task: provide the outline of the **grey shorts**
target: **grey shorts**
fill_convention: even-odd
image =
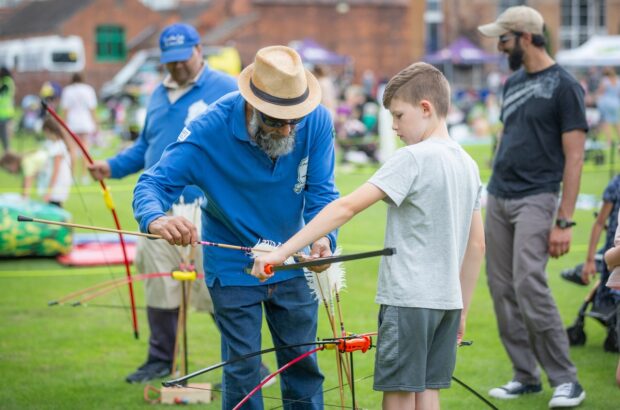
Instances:
[[[379,326],[373,388],[379,391],[397,391],[420,392],[430,389],[449,388],[456,361],[457,336],[461,310],[440,310],[420,308],[400,307],[382,305],[379,314]]]

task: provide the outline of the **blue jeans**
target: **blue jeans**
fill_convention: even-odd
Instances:
[[[213,300],[216,320],[222,336],[222,360],[238,357],[261,349],[261,332],[263,305],[274,347],[316,341],[318,305],[311,294],[304,277],[299,277],[269,285],[245,286],[230,286],[222,287],[217,279],[209,290]],[[313,354],[281,373],[281,391],[284,410],[311,409],[323,409],[322,383],[324,378],[318,367],[316,354]],[[260,355],[252,358],[234,363],[224,367],[222,406],[224,410],[231,409],[242,400],[244,396],[260,383]],[[279,368],[296,357],[312,349],[314,345],[281,350],[275,353]],[[262,395],[258,391],[243,408],[249,409],[263,410]]]

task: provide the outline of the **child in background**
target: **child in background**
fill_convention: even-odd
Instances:
[[[355,215],[380,200],[384,200],[388,206],[385,246],[397,248],[396,254],[381,260],[376,302],[380,304],[378,343],[375,364],[374,389],[383,392],[383,409],[439,409],[439,389],[449,388],[456,358],[456,348],[462,339],[468,310],[484,254],[484,234],[480,206],[481,183],[477,166],[471,157],[449,136],[446,119],[450,103],[450,87],[442,73],[432,66],[424,63],[416,63],[403,70],[390,81],[385,90],[383,103],[393,116],[393,129],[408,146],[400,149],[380,168],[370,180],[352,193],[329,204],[299,232],[276,250],[255,259],[252,274],[261,280],[269,278],[263,271],[266,264],[281,264],[291,255],[325,234],[344,224]]]
[[[614,246],[614,238],[618,225],[618,219],[620,207],[620,175],[616,175],[608,184],[603,193],[603,202],[599,211],[594,225],[592,226],[586,260],[581,271],[581,281],[587,285],[597,272],[597,267],[595,261],[598,243],[603,230],[607,230],[605,241],[603,248],[605,252]],[[601,272],[601,280],[604,284],[609,274],[604,263],[604,272]]]
[[[615,239],[614,244],[615,246],[605,252],[604,258],[608,268],[608,270],[612,272],[609,277],[605,285],[614,291],[620,292],[620,230],[617,228],[615,232]],[[620,304],[618,304],[616,312],[616,329],[619,341],[620,339]],[[620,388],[620,361],[619,359],[616,375],[616,382]],[[620,220],[618,226],[620,227]]]
[[[39,193],[45,202],[61,207],[63,203],[68,197],[72,180],[71,169],[71,161],[62,130],[58,124],[54,119],[48,117],[43,121],[42,131],[46,138],[43,144],[43,148],[48,154],[48,158],[45,165],[39,174],[38,183]]]
[[[45,149],[42,148],[38,150],[24,155],[23,156],[12,152],[6,153],[0,160],[0,167],[13,174],[21,174],[23,178],[22,187],[22,196],[25,198],[29,198],[31,194],[31,191],[38,174],[42,169],[48,160],[49,154]]]
[[[52,118],[47,117],[42,123],[42,131],[46,139],[40,149],[22,156],[14,153],[7,153],[0,160],[0,166],[9,172],[14,174],[21,173],[23,177],[22,194],[23,198],[29,198],[36,180],[39,194],[45,202],[61,207],[68,196],[72,180],[70,168],[70,157],[64,141],[64,135],[62,130]]]

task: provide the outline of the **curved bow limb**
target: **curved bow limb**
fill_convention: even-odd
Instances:
[[[90,154],[82,142],[53,109],[43,100],[41,102],[44,108],[67,132],[79,147],[87,161],[92,165],[94,162]],[[104,201],[107,207],[111,212],[117,230],[122,230],[120,222],[109,190],[104,181],[100,180],[99,182],[103,191]],[[131,281],[127,282],[129,294],[132,317],[132,325],[135,339],[139,339],[139,333],[133,285]],[[123,234],[118,233],[122,251],[126,277],[131,280],[131,269]]]
[[[304,353],[295,358],[284,365],[278,369],[278,370],[266,377],[235,406],[232,410],[238,410],[258,391],[270,380],[296,363],[302,360],[320,350],[325,349],[325,346],[319,346]]]

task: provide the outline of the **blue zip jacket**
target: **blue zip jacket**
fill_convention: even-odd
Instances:
[[[298,231],[324,207],[339,196],[334,183],[334,162],[333,125],[329,113],[323,106],[319,106],[296,126],[296,142],[292,152],[273,161],[250,139],[246,126],[245,101],[237,91],[223,97],[204,114],[186,127],[175,142],[168,147],[159,162],[141,176],[135,189],[133,202],[134,214],[143,232],[147,232],[151,222],[163,215],[185,185],[197,185],[206,195],[207,203],[202,222],[202,236],[204,240],[234,245],[253,246],[263,239],[282,243]],[[262,284],[256,279],[242,271],[252,262],[249,256],[240,251],[204,246],[204,266],[209,287],[218,279],[222,286],[250,286]],[[265,283],[273,283],[303,275],[302,269],[287,271],[280,271]],[[336,231],[328,235],[334,249],[336,241]]]
[[[159,160],[166,147],[174,141],[181,131],[190,121],[206,111],[207,107],[222,96],[237,89],[236,79],[226,74],[209,68],[206,63],[203,72],[191,89],[175,102],[171,104],[168,97],[166,89],[161,83],[156,89],[150,99],[145,124],[139,137],[133,145],[112,158],[108,159],[111,171],[111,177],[118,179],[151,167]],[[203,194],[195,187],[189,187],[182,193],[186,202],[191,202]]]

